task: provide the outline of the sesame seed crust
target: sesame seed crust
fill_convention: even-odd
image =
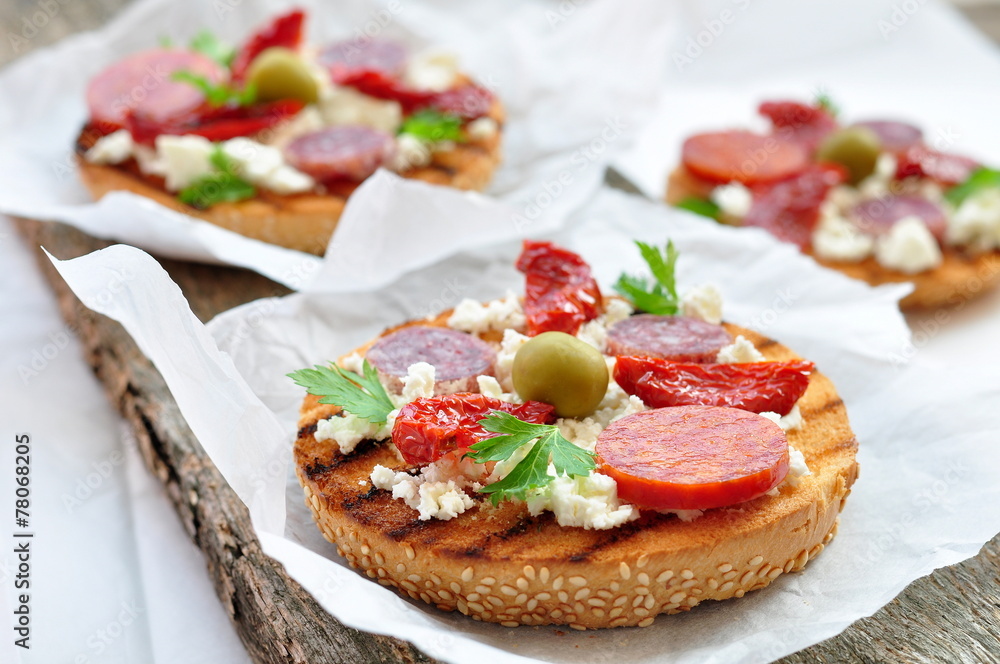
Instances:
[[[532,518],[523,504],[504,503],[495,509],[477,496],[477,507],[449,521],[419,521],[417,513],[386,491],[360,486],[377,463],[399,471],[405,468],[389,443],[362,442],[351,455],[340,455],[335,443],[317,441],[307,426],[332,415],[337,409],[308,396],[303,405],[294,452],[298,477],[321,532],[353,568],[404,595],[447,611],[456,610],[475,619],[514,627],[522,625],[563,625],[576,629],[650,625],[658,615],[685,612],[704,601],[741,597],[747,592],[764,588],[783,574],[801,570],[829,544],[836,532],[837,518],[857,474],[855,438],[849,426],[844,406],[827,377],[813,372],[808,390],[799,402],[805,425],[788,433],[789,442],[804,454],[812,474],[801,478],[799,483],[746,503],[707,511],[695,521],[685,522],[673,516],[643,511],[642,518],[611,530],[598,531],[560,527],[548,512]],[[797,358],[792,351],[749,330],[727,325],[730,332],[751,339],[771,361]],[[448,311],[436,320],[441,324],[447,319]]]

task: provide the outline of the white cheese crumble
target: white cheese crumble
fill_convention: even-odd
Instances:
[[[526,503],[530,514],[534,516],[545,510],[551,511],[561,526],[600,530],[613,528],[639,517],[639,510],[632,505],[620,503],[617,494],[617,485],[613,478],[599,473],[593,473],[580,477],[557,476],[546,487],[528,491]],[[550,465],[549,473],[555,476],[555,469]]]
[[[103,165],[112,164],[119,164],[132,156],[135,144],[130,133],[125,128],[99,138],[89,150],[84,155],[85,160],[91,163]]]
[[[716,362],[721,363],[749,363],[765,361],[765,358],[755,346],[752,342],[747,339],[742,335],[738,335],[732,343],[722,348],[717,355]]]
[[[359,375],[363,375],[363,366],[364,358],[359,353],[355,352],[343,358],[340,362],[340,366],[345,369],[353,372]]]
[[[582,325],[576,335],[578,339],[593,347],[599,351],[603,352],[605,348],[607,337],[607,327],[603,321],[599,318],[587,322]]]
[[[197,180],[211,173],[214,169],[210,161],[214,147],[213,143],[204,137],[192,135],[161,135],[156,137],[155,144],[158,160],[162,166],[162,171],[165,178],[165,187],[170,191],[177,191],[188,186]]]
[[[476,505],[465,489],[479,489],[486,469],[480,464],[476,464],[468,459],[459,460],[452,454],[438,461],[423,467],[419,474],[411,475],[405,472],[396,472],[377,464],[370,474],[371,483],[377,488],[391,491],[394,499],[401,499],[409,506],[418,511],[420,520],[439,519],[448,521]]]
[[[476,141],[485,141],[493,138],[499,133],[499,125],[493,118],[487,117],[480,117],[468,123],[465,128],[467,137],[471,140]]]
[[[393,169],[399,172],[413,168],[427,166],[431,161],[433,150],[429,143],[411,134],[403,133],[396,137],[396,152],[392,164]]]
[[[454,85],[458,74],[458,62],[454,53],[438,49],[430,49],[416,54],[408,59],[403,75],[404,82],[417,89],[438,92],[445,91]]]
[[[494,376],[481,375],[477,377],[477,381],[480,394],[488,397],[495,398],[508,403],[522,403],[522,401],[516,393],[510,392],[504,392],[498,381]]]
[[[604,324],[609,328],[615,324],[630,317],[634,311],[634,309],[631,304],[624,300],[619,298],[611,298],[605,302]]]
[[[601,432],[611,423],[626,416],[646,410],[646,406],[639,397],[629,395],[612,380],[604,397],[593,414],[583,419],[561,418],[556,421],[562,435],[577,446],[592,452],[595,448],[597,439]],[[612,363],[615,358],[610,358]]]
[[[720,291],[713,284],[705,284],[688,290],[682,297],[681,308],[683,315],[700,319],[708,323],[717,324],[721,323],[722,317],[722,297]]]
[[[897,159],[892,153],[882,152],[877,159],[874,171],[858,185],[858,190],[864,198],[879,198],[890,194],[890,185],[897,171]]]
[[[403,117],[401,105],[395,101],[378,99],[364,94],[350,87],[332,86],[321,91],[318,107],[324,123],[329,126],[350,125],[362,125],[394,135],[402,125]]]
[[[983,252],[1000,248],[1000,188],[985,188],[971,195],[954,211],[949,220],[946,236],[948,244],[966,246],[974,252]]]
[[[735,182],[715,187],[710,194],[710,200],[717,205],[722,213],[726,216],[736,218],[745,217],[750,210],[753,200],[752,192],[741,183]]]
[[[870,235],[862,232],[853,224],[838,213],[831,210],[824,204],[819,222],[812,235],[811,242],[814,253],[820,258],[833,261],[854,262],[860,262],[872,254],[876,240]]]
[[[323,129],[325,125],[319,109],[314,105],[308,105],[293,117],[276,126],[264,142],[279,149],[283,149],[296,138],[302,135],[319,131]]]
[[[333,440],[337,443],[341,454],[350,454],[360,442],[368,439],[380,441],[390,438],[395,418],[396,411],[392,411],[384,424],[374,424],[367,420],[346,412],[317,422],[315,437],[317,441]]]
[[[280,194],[288,194],[311,190],[315,185],[313,178],[286,164],[282,152],[277,148],[243,137],[236,137],[221,144],[222,151],[233,161],[237,174],[252,183]]]
[[[901,219],[895,223],[887,234],[878,238],[875,248],[875,254],[878,261],[882,266],[908,274],[914,274],[931,269],[941,264],[942,254],[937,242],[921,219],[915,216],[909,216]]]
[[[435,378],[436,371],[434,366],[426,362],[418,362],[408,367],[407,376],[402,379],[403,386],[400,405],[408,403],[418,398],[429,398],[434,396]]]
[[[784,482],[786,482],[791,486],[797,486],[802,477],[812,474],[802,453],[793,447],[789,445],[789,469]]]
[[[513,392],[512,369],[514,358],[517,352],[530,338],[512,329],[506,329],[498,351],[494,365],[496,377],[503,390],[507,392]]]
[[[789,413],[783,416],[777,413],[768,411],[759,414],[762,416],[773,421],[781,427],[783,431],[787,432],[800,429],[803,423],[803,421],[798,404],[796,403],[789,412]]]
[[[491,301],[484,305],[476,300],[465,298],[456,306],[453,313],[447,321],[448,326],[454,329],[478,335],[491,330],[502,330],[512,328],[516,330],[523,329],[527,321],[519,298],[513,291],[509,291],[504,298]]]

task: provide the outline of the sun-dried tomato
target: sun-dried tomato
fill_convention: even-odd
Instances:
[[[230,67],[233,80],[242,80],[253,59],[266,49],[274,47],[281,47],[296,50],[302,42],[305,13],[300,8],[276,17],[269,23],[259,29],[245,41],[235,56]]]
[[[516,268],[526,275],[526,294],[524,307],[527,319],[528,336],[532,336],[549,331],[559,331],[574,335],[584,323],[597,317],[604,310],[601,292],[588,264],[578,255],[548,242],[525,240],[523,250],[516,263]]]

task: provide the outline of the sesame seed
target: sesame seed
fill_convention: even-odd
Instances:
[[[484,594],[488,594],[491,592],[491,588],[487,586],[481,585],[476,585],[475,588],[476,592]]]
[[[576,623],[570,623],[569,626],[573,629],[581,631],[586,631],[586,627],[580,624]]]
[[[757,577],[765,577],[769,572],[772,569],[770,565],[764,564],[757,572]]]
[[[568,578],[568,582],[572,585],[578,587],[586,585],[586,579],[581,576],[574,576]]]
[[[776,579],[783,572],[782,568],[775,567],[768,572],[767,577],[772,580]]]
[[[696,596],[700,596],[703,594],[703,590],[700,588],[692,588],[690,591],[691,594]]]
[[[522,577],[517,579],[516,584],[519,589],[523,591],[527,590],[529,586],[528,580]]]
[[[403,546],[407,558],[411,560],[415,559],[415,553],[413,547],[408,544],[404,543]]]
[[[576,622],[577,618],[577,615],[573,613],[567,613],[565,617],[566,621],[572,623],[572,622]]]
[[[352,531],[348,534],[348,539],[353,542],[357,542],[358,538],[356,532]]]
[[[370,557],[368,556],[363,556],[361,560],[361,563],[362,567],[366,568],[366,569],[372,566],[372,561]]]
[[[407,579],[415,583],[422,581],[420,575],[415,574],[411,574],[409,575],[408,575]]]
[[[376,571],[373,569],[367,569],[365,573],[370,578],[375,578],[377,575]]]
[[[672,570],[666,570],[660,574],[656,578],[656,583],[664,583],[672,577],[673,577],[674,573]]]
[[[520,593],[515,597],[514,602],[517,605],[523,605],[526,603],[528,596],[524,593]]]
[[[641,572],[636,575],[637,582],[641,585],[645,586],[649,585],[650,581],[648,573]]]
[[[733,569],[732,565],[728,563],[726,563],[719,566],[718,567],[719,572],[724,573],[728,572]]]
[[[755,574],[751,571],[746,571],[741,577],[739,581],[741,585],[746,585],[750,583],[754,578]]]
[[[808,562],[809,558],[809,552],[806,550],[802,550],[799,554],[796,559],[796,567],[802,567]]]
[[[483,578],[479,581],[484,585],[491,586],[495,584],[496,583],[496,579],[492,577],[488,576]]]
[[[540,601],[546,601],[550,599],[551,599],[551,594],[547,592],[537,593],[536,598]]]
[[[738,574],[738,572],[734,570],[732,570],[722,575],[722,578],[727,581],[734,579]]]
[[[508,585],[501,585],[500,590],[501,593],[511,596],[517,595],[517,591],[515,588]]]
[[[453,595],[447,590],[442,589],[438,591],[438,595],[439,595],[441,599],[448,601],[453,599]]]
[[[743,597],[745,594],[745,590],[741,588],[735,591],[734,596],[734,597],[739,598]]]
[[[367,545],[363,545],[361,548],[361,553],[364,555],[369,555],[371,551],[370,547]]]
[[[790,572],[791,570],[794,566],[794,559],[787,561],[783,569],[784,572]]]
[[[643,554],[636,562],[636,567],[641,569],[641,568],[645,567],[649,560],[649,555]]]
[[[629,567],[625,562],[621,562],[619,566],[619,573],[622,579],[625,580],[629,579],[631,575],[631,571]]]
[[[678,591],[669,597],[669,601],[672,603],[680,603],[687,596],[685,592]]]
[[[609,585],[609,589],[613,592],[617,592],[620,588],[620,584],[616,581],[612,581]]]
[[[559,590],[562,586],[564,580],[562,576],[558,576],[553,580],[552,585],[553,590]]]
[[[624,604],[628,599],[628,595],[621,595],[613,602],[613,606],[620,606]]]
[[[380,553],[376,552],[374,557],[375,561],[378,565],[384,565],[385,561],[384,556]]]
[[[310,499],[310,502],[315,510],[319,511],[320,507],[320,503],[317,495],[312,495]]]
[[[404,572],[406,568],[404,564],[400,563],[397,563],[396,568],[396,572],[400,574]]]
[[[651,610],[655,603],[655,599],[653,595],[648,595],[645,599],[643,605],[647,610]]]
[[[480,600],[482,596],[481,595],[481,594],[477,592],[475,593],[469,593],[466,599],[469,601],[476,601]]]
[[[564,602],[568,602],[569,598],[568,593],[565,591],[559,591],[557,594],[559,601]]]
[[[556,619],[557,619],[561,618],[564,614],[562,610],[557,608],[557,609],[552,610],[550,613],[551,618]]]
[[[533,611],[537,608],[539,599],[532,598],[527,601],[526,608],[527,611]]]
[[[713,578],[709,578],[707,582],[708,587],[713,590],[717,589],[719,586],[719,584],[717,580]]]
[[[641,608],[635,608],[633,612],[636,616],[640,617],[644,617],[649,615],[649,611],[644,608],[639,607]]]
[[[400,584],[402,587],[412,592],[416,592],[418,589],[413,583],[407,580],[403,580]]]
[[[377,570],[377,574],[379,578],[384,578],[388,575],[387,571],[384,568],[380,567]]]
[[[502,626],[509,627],[516,627],[520,626],[520,623],[515,621],[503,621],[500,623]]]
[[[497,607],[501,607],[504,606],[504,602],[500,598],[493,595],[486,596],[486,601],[492,604]]]
[[[650,592],[648,587],[644,586],[640,586],[635,589],[635,593],[640,596],[649,595]]]
[[[623,611],[623,608],[619,607],[615,608],[612,608],[610,612],[609,613],[609,617],[613,619],[619,616],[620,616]]]
[[[548,567],[542,567],[539,571],[539,578],[543,583],[547,583],[549,578],[550,573]]]
[[[763,556],[759,555],[749,561],[749,565],[751,566],[755,566],[761,564],[763,561]]]
[[[596,617],[604,617],[605,613],[604,609],[598,608],[594,608],[593,607],[592,612]]]
[[[573,606],[574,609],[578,614],[583,613],[586,611],[586,607],[581,602],[577,601]]]
[[[451,590],[456,593],[461,593],[462,589],[460,585],[456,582],[451,582],[450,585]]]
[[[612,620],[608,625],[612,627],[622,626],[627,622],[627,618],[622,617]]]
[[[596,592],[597,596],[605,599],[609,599],[613,597],[613,594],[607,590],[601,589]]]
[[[719,588],[721,592],[725,592],[729,590],[733,587],[734,583],[732,581],[728,581],[724,583]]]
[[[644,619],[637,623],[637,627],[647,627],[654,623],[654,618],[655,617],[651,616]]]
[[[461,577],[462,581],[467,582],[471,581],[473,577],[474,573],[473,567],[469,566],[462,571]],[[458,592],[458,590],[455,591]]]
[[[532,565],[526,565],[522,571],[525,577],[529,580],[535,580],[535,571]]]
[[[692,607],[698,604],[699,602],[698,598],[693,597],[689,597],[684,603],[688,606]],[[742,596],[742,593],[741,595],[738,596]]]
[[[589,588],[583,588],[579,590],[574,594],[574,600],[580,600],[586,598],[591,592]]]
[[[468,615],[469,611],[468,604],[460,598],[457,601],[457,607],[460,612],[464,615]]]
[[[597,598],[592,598],[587,600],[587,602],[590,606],[601,607],[607,606],[604,600]]]
[[[434,584],[438,586],[442,585],[442,580],[435,574],[430,572],[429,577]]]
[[[633,608],[638,606],[643,603],[643,598],[640,594],[634,597],[632,604]]]
[[[486,609],[483,605],[477,602],[469,602],[467,605],[470,610],[477,613],[481,613]]]
[[[685,579],[692,579],[694,578],[694,574],[690,569],[686,569],[681,571],[680,576]]]
[[[821,543],[816,545],[811,549],[809,553],[809,557],[812,558],[816,557],[824,548],[824,544]]]
[[[425,592],[420,592],[419,597],[426,603],[431,603],[431,600],[429,595]]]

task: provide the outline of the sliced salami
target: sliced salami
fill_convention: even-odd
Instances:
[[[478,392],[476,377],[480,375],[492,375],[496,353],[488,344],[466,333],[446,328],[423,326],[408,326],[379,339],[366,353],[366,358],[378,371],[387,389],[398,393],[402,391],[402,380],[407,374],[410,366],[419,362],[425,362],[435,367],[435,393],[440,394],[450,394],[458,392]]]
[[[193,85],[172,80],[171,76],[176,72],[184,70],[216,82],[222,80],[225,74],[222,68],[212,60],[200,54],[179,50],[155,49],[137,53],[106,68],[91,80],[87,88],[86,99],[92,121],[105,129],[112,130],[123,127],[127,116],[133,111],[159,123],[187,114],[203,104],[205,95]]]
[[[851,221],[861,230],[872,235],[881,235],[887,233],[895,223],[906,217],[913,216],[920,218],[938,241],[943,242],[947,227],[947,217],[942,208],[933,202],[919,196],[908,195],[890,196],[864,201],[853,208],[850,213]]]
[[[896,178],[901,179],[909,177],[927,177],[947,186],[960,184],[965,181],[980,164],[975,160],[964,156],[937,151],[917,143],[898,155]]]
[[[617,356],[625,355],[663,358],[678,362],[714,362],[719,350],[732,342],[732,337],[723,327],[687,316],[665,316],[641,313],[614,324],[608,331],[607,346],[609,354]]]
[[[355,38],[331,44],[321,49],[317,59],[319,64],[329,69],[336,81],[345,73],[355,71],[376,71],[392,76],[401,75],[408,58],[407,48],[395,42],[386,40],[359,39]]]
[[[434,96],[430,105],[440,111],[453,114],[467,120],[477,119],[488,114],[492,106],[493,96],[489,90],[473,84],[467,84],[438,93]]]
[[[284,149],[287,159],[294,167],[320,180],[348,179],[360,181],[374,173],[379,167],[390,163],[395,151],[395,141],[389,134],[363,126],[346,125],[332,127],[299,136]]]
[[[905,122],[882,120],[856,122],[854,126],[864,127],[873,131],[879,139],[883,149],[892,152],[899,152],[922,142],[924,134],[920,128]]]
[[[750,209],[743,220],[743,225],[762,228],[781,240],[793,243],[804,249],[809,247],[814,229],[819,219],[820,208],[830,188],[844,180],[844,172],[839,166],[827,164],[815,164],[796,176],[759,190],[755,196]]]
[[[780,483],[787,474],[789,463],[787,439],[779,426],[765,417],[737,409],[709,406],[684,406],[646,411],[627,416],[612,423],[599,435],[595,450],[601,462],[601,471],[617,480],[619,498],[642,507],[664,510],[708,509],[736,504],[762,496]]]
[[[771,120],[774,135],[782,139],[800,144],[812,153],[825,137],[837,128],[836,119],[823,107],[816,105],[808,105],[793,101],[771,101],[760,104],[758,112]]]

